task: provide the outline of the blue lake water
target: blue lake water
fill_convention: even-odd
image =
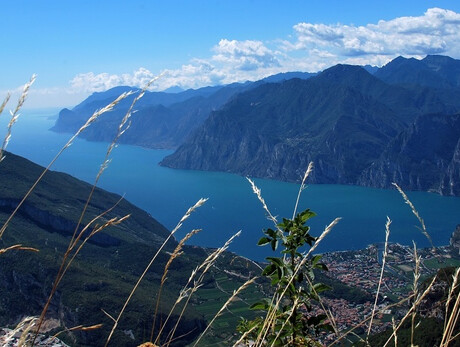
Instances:
[[[172,151],[164,150],[151,150],[133,146],[121,145],[114,150],[110,165],[101,178],[99,186],[110,191],[125,195],[126,199],[147,211],[168,228],[172,229],[187,209],[202,197],[210,198],[208,202],[193,214],[177,235],[177,239],[193,228],[203,229],[201,233],[194,236],[190,243],[214,248],[220,246],[233,234],[242,229],[242,235],[231,245],[230,250],[247,257],[260,260],[271,253],[267,247],[259,247],[255,245],[262,234],[262,228],[272,227],[246,179],[237,175],[227,173],[175,170],[157,166],[158,162]],[[310,208],[319,215],[311,220],[312,232],[316,236],[336,217],[342,217],[341,221],[326,238],[317,250],[328,251],[364,248],[369,244],[383,241],[386,216],[392,218],[390,241],[411,244],[414,239],[420,248],[429,245],[418,229],[418,222],[397,191],[338,185],[309,185],[302,195],[299,209]],[[24,111],[14,128],[11,141],[7,149],[45,167],[71,135],[67,134],[57,134],[48,130],[55,122],[49,115],[57,114],[58,110]],[[424,219],[435,244],[440,245],[446,244],[456,225],[460,223],[460,198],[446,197],[424,192],[407,192],[410,198]],[[63,154],[51,169],[65,172],[92,183],[104,157],[108,144],[78,140]],[[255,179],[272,213],[280,217],[291,217],[299,185],[271,180]],[[0,138],[4,137],[8,115],[4,112],[0,117]]]

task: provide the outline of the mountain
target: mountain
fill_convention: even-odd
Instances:
[[[236,83],[225,86],[206,87],[195,90],[192,89],[177,93],[155,92],[147,92],[144,96],[136,105],[136,111],[131,119],[131,128],[121,140],[122,143],[136,145],[151,148],[175,148],[188,134],[205,120],[211,111],[217,109],[235,94],[250,87],[251,83],[242,84]],[[130,87],[116,87],[104,92],[93,94],[71,110],[67,109],[61,110],[56,123],[51,130],[58,132],[68,132],[75,133],[95,111],[107,105],[123,92],[130,90]],[[102,115],[81,137],[91,141],[112,141],[117,131],[119,123],[130,106],[135,95],[124,100],[110,112]],[[139,91],[135,87],[133,91]]]
[[[460,88],[460,61],[446,56],[434,55],[427,55],[424,59],[420,60],[413,58],[408,58],[399,57],[393,60],[375,72],[375,76],[388,83],[393,84],[403,84],[424,86],[432,88],[445,89],[456,88]]]
[[[440,194],[460,196],[460,114],[451,115],[439,114],[429,114],[418,117],[414,123],[398,135],[389,145],[380,158],[364,171],[358,183],[375,187],[387,188],[394,182],[407,189],[414,190],[432,191]]]
[[[459,99],[453,100],[451,104],[445,104],[437,90],[428,88],[410,89],[397,85],[391,85],[370,74],[362,67],[338,64],[307,80],[293,79],[277,84],[266,84],[237,95],[219,110],[215,111],[173,154],[165,158],[160,164],[171,168],[226,171],[245,175],[293,181],[299,180],[310,161],[315,162],[315,169],[309,179],[313,183],[357,184],[363,171],[376,161],[392,140],[414,122],[420,116],[427,113],[453,113],[460,110]]]
[[[113,322],[103,313],[102,309],[113,316],[117,315],[132,288],[145,267],[169,234],[168,230],[146,213],[115,194],[96,189],[87,211],[83,224],[87,223],[94,217],[114,206],[97,224],[103,223],[112,217],[130,215],[129,219],[118,225],[109,227],[95,236],[85,245],[64,277],[48,311],[47,322],[59,322],[50,334],[82,324],[86,326],[102,323],[103,327],[97,330],[70,333],[64,339],[72,345],[87,346],[99,346],[104,344]],[[0,254],[0,326],[15,324],[25,316],[40,314],[60,265],[61,261],[89,193],[91,186],[66,174],[49,171],[44,177],[13,219],[0,241],[0,249],[16,244],[38,248],[39,253],[13,250]],[[200,305],[192,303],[186,311],[175,336],[183,336],[175,342],[176,346],[190,343],[205,328],[209,313],[214,314],[213,309],[224,296],[219,285],[231,291],[239,286],[252,271],[259,271],[252,263],[229,253],[225,253],[215,269],[211,269],[204,286],[211,297],[202,296],[198,290],[195,301]],[[136,346],[149,339],[155,301],[159,288],[165,265],[177,244],[173,238],[161,253],[137,290],[122,319],[111,343],[116,346]],[[34,163],[7,152],[0,166],[0,220],[1,226],[43,169]],[[173,305],[179,292],[186,283],[192,271],[206,258],[210,251],[199,247],[185,246],[182,255],[174,260],[171,264],[158,311],[157,330]],[[172,329],[177,317],[176,312],[165,331]],[[239,273],[239,278],[230,273]],[[239,303],[242,308],[247,303]]]
[[[304,79],[308,79],[318,74],[316,73],[312,73],[295,71],[293,72],[289,72],[281,73],[269,76],[258,81],[256,82],[263,83],[277,83],[285,81],[291,79],[295,78]]]
[[[280,82],[294,78],[308,79],[316,74],[300,72],[289,72],[270,76],[257,82],[235,83],[223,86],[204,87],[197,89],[182,90],[171,89],[167,92],[147,92],[144,96],[136,105],[136,112],[131,119],[131,128],[121,140],[122,143],[136,145],[151,148],[177,148],[192,131],[206,120],[211,112],[218,109],[236,94],[269,82]],[[139,91],[139,89],[121,86],[102,92],[94,93],[89,97],[71,110],[67,109],[61,110],[56,123],[51,130],[58,132],[66,132],[75,133],[94,112],[108,104],[122,93],[130,90]],[[122,101],[112,112],[102,115],[81,137],[91,141],[111,141],[115,135],[119,124],[135,96],[132,96]]]

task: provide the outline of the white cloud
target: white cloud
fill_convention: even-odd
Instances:
[[[434,8],[428,10],[420,17],[401,17],[386,21],[360,26],[337,24],[332,25],[326,24],[299,23],[294,26],[295,38],[290,40],[277,39],[271,42],[252,40],[243,41],[222,39],[212,49],[213,54],[207,58],[195,59],[177,69],[164,69],[164,76],[156,82],[152,90],[162,90],[174,86],[185,88],[196,88],[204,86],[259,79],[272,74],[289,71],[318,71],[338,63],[382,65],[399,55],[421,58],[427,54],[446,54],[455,57],[460,57],[460,14],[449,10]],[[140,68],[131,74],[86,73],[75,76],[70,83],[71,91],[86,92],[102,91],[118,85],[142,86],[155,75],[146,68]]]
[[[105,73],[94,74],[93,72],[83,73],[76,75],[70,82],[70,90],[73,92],[100,92],[120,85],[137,86],[143,86],[154,77],[154,74],[145,68],[142,67],[130,74],[127,73],[120,75]]]
[[[185,64],[179,69],[167,69],[163,71],[163,75],[151,89],[156,90],[162,90],[174,86],[179,86],[183,88],[196,88],[208,85],[213,85],[250,79],[255,76],[260,77],[268,75],[262,71],[270,71],[281,66],[277,57],[281,53],[273,52],[260,41],[241,41],[222,39],[213,49],[215,54],[207,59],[192,59],[189,64]],[[89,93],[103,91],[119,85],[124,85],[141,87],[155,76],[152,72],[142,67],[130,74],[121,74],[97,73],[91,72],[78,74],[69,82],[70,86],[69,90],[76,93],[84,92]]]
[[[365,26],[353,26],[338,24],[333,25],[302,23],[295,25],[294,29],[297,35],[297,41],[286,45],[291,49],[318,49],[325,50],[345,59],[349,57],[370,56],[370,60],[376,61],[376,57],[393,57],[398,55],[415,56],[430,54],[445,54],[458,55],[460,51],[460,14],[449,10],[434,8],[427,10],[423,16],[415,17],[401,17],[386,21],[381,20],[376,24],[369,24]]]
[[[438,8],[427,9],[423,15],[414,17],[401,17],[360,26],[339,24],[325,24],[299,23],[293,26],[294,34],[288,38],[276,38],[268,42],[253,40],[238,41],[223,38],[211,49],[211,53],[208,57],[192,59],[177,69],[165,69],[161,78],[155,83],[151,90],[162,90],[175,86],[183,88],[197,88],[205,86],[259,79],[275,73],[290,71],[304,71],[313,72],[322,70],[337,63],[382,65],[399,55],[421,58],[428,54],[444,54],[460,59],[460,13]],[[156,75],[144,66],[131,73],[118,74],[86,72],[76,75],[65,88],[60,88],[57,92],[51,87],[36,94],[57,93],[65,100],[74,100],[77,96],[81,99],[93,92],[106,90],[119,85],[142,86]]]
[[[249,41],[251,40],[241,41],[222,39],[214,49],[216,53],[212,58],[212,61],[224,64],[230,64],[234,69],[246,71],[252,71],[261,68],[277,67],[281,66],[275,53],[268,48],[260,41]]]

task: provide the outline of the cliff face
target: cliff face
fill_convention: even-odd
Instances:
[[[138,112],[133,116],[131,128],[122,138],[121,142],[153,148],[177,148],[176,152],[162,161],[161,165],[179,169],[213,170],[298,182],[310,160],[316,164],[310,181],[318,183],[355,184],[387,188],[392,181],[396,181],[405,189],[428,190],[447,195],[459,195],[459,136],[453,132],[456,127],[454,119],[460,110],[460,61],[446,56],[429,56],[421,60],[398,57],[380,69],[363,68],[358,66],[337,65],[316,75],[296,73],[274,75],[257,82],[199,89],[176,94],[160,93],[149,93],[138,103]],[[58,131],[75,131],[94,110],[110,101],[107,97],[125,89],[121,88],[101,93],[96,93],[72,110],[63,109],[54,129]],[[131,103],[128,99],[115,111],[104,115],[83,133],[86,140],[111,141],[125,110]],[[438,118],[430,117],[436,113]]]
[[[164,159],[162,165],[173,167],[207,170],[230,171],[246,175],[273,178],[291,181],[297,181],[311,160],[315,162],[316,167],[311,180],[320,183],[350,183],[355,179],[357,174],[375,158],[389,139],[402,127],[402,123],[389,108],[366,96],[356,93],[344,86],[329,84],[327,88],[320,88],[315,84],[306,84],[299,80],[292,80],[281,85],[268,85],[238,97],[221,110],[212,114],[203,127],[171,156]],[[332,97],[336,98],[334,103],[328,102]]]
[[[393,143],[391,153],[407,151],[406,157],[401,157],[401,165],[423,159],[432,162],[431,173],[417,173],[421,178],[410,176],[401,186],[410,189],[433,189],[444,194],[457,194],[456,162],[454,149],[459,139],[455,116],[450,116],[450,122],[441,117],[416,120],[426,112],[446,112],[457,109],[458,105],[444,104],[437,91],[423,88],[415,90],[389,85],[374,77],[361,68],[354,66],[338,65],[306,81],[294,79],[280,84],[267,84],[237,96],[218,111],[214,112],[200,128],[171,155],[165,158],[161,164],[169,167],[202,170],[228,171],[246,175],[298,182],[310,160],[316,164],[310,182],[321,183],[359,184],[374,186],[387,186],[394,176],[382,181],[384,169],[372,170],[377,164],[389,145]],[[437,168],[446,170],[442,177],[433,177]],[[401,171],[390,159],[388,170]]]
[[[365,170],[357,182],[363,185],[386,188],[395,182],[406,189],[415,190],[433,191],[445,195],[460,195],[460,115],[441,115],[424,115],[417,118],[415,122],[394,139],[378,160]]]

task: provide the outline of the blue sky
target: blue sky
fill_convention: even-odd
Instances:
[[[16,93],[34,72],[38,77],[26,105],[31,107],[73,106],[95,91],[101,91],[120,84],[141,85],[154,76],[164,72],[164,76],[152,88],[160,90],[176,85],[187,88],[257,79],[279,72],[292,71],[317,71],[338,63],[382,65],[399,55],[421,58],[427,54],[444,54],[460,59],[460,1],[334,1],[206,0],[133,1],[19,0],[11,1],[1,0],[0,41],[2,45],[0,71],[0,98],[9,91]]]

